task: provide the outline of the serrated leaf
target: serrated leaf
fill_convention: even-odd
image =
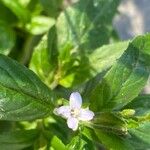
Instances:
[[[3,120],[16,120],[14,121],[21,120],[29,120],[39,118],[46,116],[52,112],[53,103],[52,102],[52,93],[40,80],[33,72],[29,70],[25,67],[21,65],[7,57],[2,55],[0,55],[0,70],[1,74],[0,79],[0,119]]]
[[[17,1],[11,0],[12,1],[8,0],[2,0],[3,4],[11,10],[18,18],[19,19],[24,23],[28,23],[26,22],[30,21],[30,14],[28,10],[24,7]]]
[[[20,150],[27,147],[31,146],[38,137],[38,131],[36,130],[22,130],[18,131],[4,132],[0,133],[0,149],[3,150],[11,150],[9,149],[16,150]]]
[[[149,47],[150,36],[149,34],[144,36],[140,36],[134,39],[129,45],[127,49],[121,57],[117,62],[108,72],[103,79],[92,92],[91,97],[92,108],[96,111],[98,111],[104,109],[120,108],[122,107],[133,100],[140,92],[146,83],[147,82],[150,71],[150,64],[149,62],[150,56],[146,51]]]
[[[6,55],[7,55],[15,44],[15,35],[14,31],[5,23],[6,22],[0,21],[0,34],[1,32],[0,37],[0,53]]]

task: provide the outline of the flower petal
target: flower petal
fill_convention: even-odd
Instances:
[[[71,117],[69,119],[68,117],[67,123],[68,127],[72,129],[73,131],[77,130],[78,126],[78,119]]]
[[[58,108],[55,108],[54,110],[54,114],[59,115],[65,118],[69,118],[71,114],[70,113],[70,107],[68,106],[62,106]]]
[[[82,104],[82,99],[80,93],[76,92],[73,92],[70,96],[70,107],[73,108],[80,108]]]
[[[80,112],[79,120],[86,121],[92,120],[94,116],[94,113],[88,109],[81,109]]]

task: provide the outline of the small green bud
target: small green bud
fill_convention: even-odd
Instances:
[[[124,117],[130,117],[134,115],[135,114],[135,110],[133,109],[125,109],[121,112],[119,113]]]

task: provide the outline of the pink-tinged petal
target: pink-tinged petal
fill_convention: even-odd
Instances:
[[[79,120],[86,121],[92,120],[94,116],[94,113],[88,109],[81,109],[80,111]]]
[[[82,103],[82,99],[80,93],[76,92],[73,92],[70,96],[70,100],[69,104],[70,102],[70,107],[74,109],[75,108],[81,108]]]
[[[78,119],[71,117],[69,119],[68,117],[67,123],[68,127],[72,129],[73,131],[77,130],[78,126]]]
[[[58,108],[55,108],[54,110],[54,114],[59,115],[65,118],[69,118],[71,114],[70,113],[70,107],[68,106],[62,106]]]

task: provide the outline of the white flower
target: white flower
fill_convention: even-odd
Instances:
[[[70,96],[69,106],[62,106],[58,108],[56,108],[54,109],[54,113],[57,115],[59,115],[66,119],[67,119],[67,123],[68,127],[75,131],[76,129],[77,131],[79,121],[88,121],[93,119],[94,115],[94,113],[87,108],[86,109],[82,109],[81,107],[82,103],[82,99],[80,94],[77,92],[73,92]]]

